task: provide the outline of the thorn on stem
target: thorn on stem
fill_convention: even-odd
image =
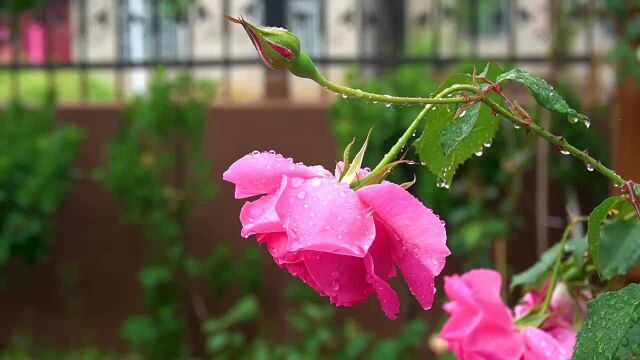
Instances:
[[[629,180],[624,183],[624,186],[623,191],[627,193],[629,200],[632,204],[633,205],[637,215],[640,219],[640,200],[636,195],[634,189],[634,182]]]

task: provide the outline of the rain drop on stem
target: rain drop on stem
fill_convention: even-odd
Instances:
[[[584,119],[583,122],[586,128],[589,128],[591,124],[590,120],[586,119]]]
[[[560,153],[564,155],[569,155],[570,153],[569,151],[563,148],[561,148]]]
[[[587,171],[591,172],[595,170],[594,169],[590,164],[586,164],[586,167]]]

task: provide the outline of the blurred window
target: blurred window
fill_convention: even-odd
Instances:
[[[186,21],[162,9],[160,1],[148,0],[122,0],[121,3],[119,16],[122,30],[119,34],[121,42],[121,59],[131,61],[168,60],[178,60],[186,58],[188,49],[187,44],[188,35]]]
[[[298,35],[304,48],[304,51],[313,56],[318,56],[323,54],[324,15],[323,11],[322,0],[288,0],[286,8],[286,23],[288,28]]]

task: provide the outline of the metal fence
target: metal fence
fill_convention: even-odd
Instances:
[[[255,53],[232,54],[233,41],[230,32],[239,31],[223,20],[221,14],[239,11],[259,22],[277,26],[288,26],[301,36],[319,66],[336,66],[356,64],[376,70],[394,67],[403,64],[423,64],[427,66],[444,66],[472,59],[486,61],[517,63],[523,65],[573,64],[590,66],[595,58],[604,54],[597,46],[597,31],[602,32],[613,38],[611,27],[600,17],[602,2],[597,0],[430,0],[342,0],[350,5],[335,11],[335,3],[330,0],[286,0],[198,1],[184,11],[168,12],[164,1],[157,0],[48,0],[45,5],[14,19],[3,13],[0,37],[0,72],[8,73],[7,79],[10,96],[21,94],[21,73],[41,71],[47,87],[61,86],[58,82],[72,80],[56,78],[56,72],[73,69],[79,102],[89,101],[91,74],[97,71],[111,71],[115,99],[123,99],[127,92],[123,78],[133,71],[161,66],[192,71],[200,69],[219,69],[222,86],[230,86],[229,69],[257,66],[259,61]],[[559,54],[526,52],[527,44],[519,43],[517,28],[544,16],[549,28],[557,28],[561,22],[579,24],[581,37],[579,51],[565,51]],[[349,28],[356,35],[358,48],[350,55],[331,54],[327,36],[331,20]],[[194,50],[204,42],[195,40],[196,27],[215,23],[220,31],[211,38],[219,50],[216,56],[198,56]],[[91,52],[100,46],[100,39],[91,39],[89,27],[111,29],[115,43],[113,53],[105,56]],[[418,54],[405,53],[410,37],[417,33],[428,49]],[[500,39],[502,51],[488,54],[482,48],[483,39]],[[455,34],[444,35],[446,26],[455,28]]]

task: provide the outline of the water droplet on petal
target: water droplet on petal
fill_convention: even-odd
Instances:
[[[304,179],[296,177],[295,177],[291,179],[291,186],[294,188],[300,187],[304,182]]]
[[[256,156],[260,154],[260,152],[256,150],[255,150],[253,151],[252,151],[251,155]]]
[[[297,193],[296,197],[299,199],[304,199],[306,195],[307,194],[303,191],[301,191]]]
[[[269,152],[268,153],[272,155],[275,155],[277,153],[273,150],[269,150]]]
[[[310,185],[316,187],[320,186],[322,182],[320,178],[314,178],[310,180]]]

